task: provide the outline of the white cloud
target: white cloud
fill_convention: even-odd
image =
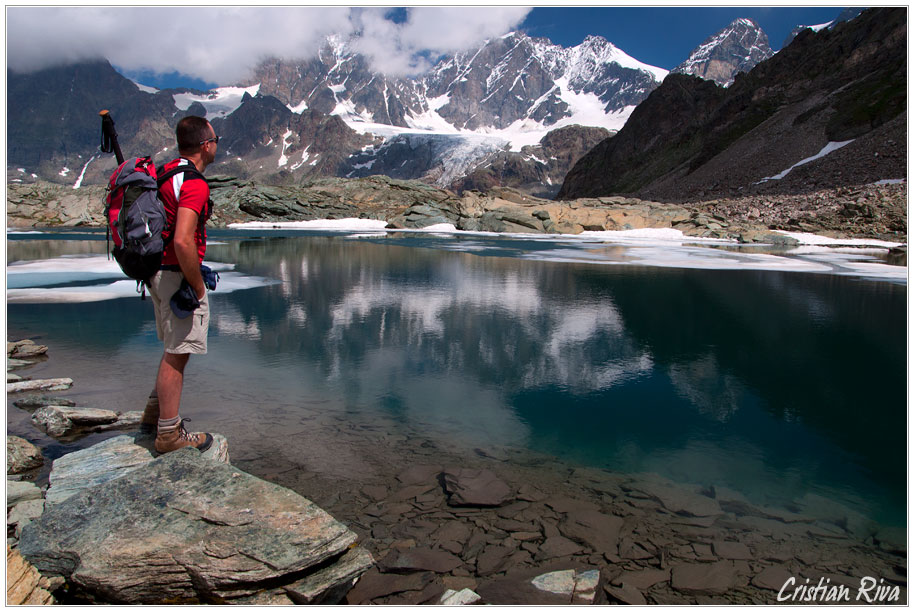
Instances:
[[[407,21],[398,25],[384,18],[386,9],[370,8],[353,12],[353,21],[360,35],[354,45],[355,49],[369,58],[376,69],[391,75],[400,75],[408,73],[419,73],[430,67],[429,61],[420,53],[429,52],[432,57],[446,53],[452,53],[477,47],[486,39],[504,34],[520,24],[531,9],[527,7],[414,7],[409,9]]]
[[[314,56],[322,39],[332,33],[346,38],[358,33],[353,48],[367,55],[375,68],[393,75],[420,71],[429,65],[421,53],[428,51],[433,55],[472,48],[488,37],[500,35],[518,26],[531,9],[522,7],[409,7],[406,21],[398,24],[385,18],[385,9],[337,7],[102,7],[7,7],[7,66],[17,71],[27,71],[94,58],[103,58],[128,71],[176,72],[223,85],[233,84],[246,77],[250,69],[266,57],[303,58]]]

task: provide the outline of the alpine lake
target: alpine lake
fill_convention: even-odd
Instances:
[[[589,500],[606,510],[626,501],[640,478],[714,499],[760,509],[747,514],[800,529],[780,538],[796,556],[837,542],[856,554],[843,568],[878,577],[891,563],[878,534],[895,532],[906,547],[907,485],[907,283],[823,270],[755,269],[738,261],[729,269],[646,264],[631,245],[489,235],[225,230],[210,231],[207,261],[221,273],[220,285],[211,295],[209,353],[189,360],[180,414],[193,420],[189,430],[219,432],[228,438],[232,465],[307,496],[342,520],[362,524],[363,507],[374,501],[360,490],[386,483],[413,464],[491,469],[509,485]],[[107,258],[104,232],[70,230],[7,235],[7,339],[31,338],[50,347],[47,359],[19,373],[35,378],[71,377],[75,385],[59,395],[86,406],[122,411],[143,409],[161,354],[150,303],[132,292],[94,301],[13,298],[22,289],[81,291],[129,282]],[[50,459],[124,432],[105,432],[62,443],[39,432],[7,395],[7,431],[36,443]],[[629,504],[673,522],[682,516],[637,493]],[[51,266],[33,274],[11,274],[16,265],[41,261]],[[704,247],[713,257],[738,258],[742,250]],[[727,524],[740,539],[752,531],[734,520]]]

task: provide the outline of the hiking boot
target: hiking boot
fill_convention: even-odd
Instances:
[[[140,431],[146,433],[156,433],[160,411],[159,410],[159,403],[157,395],[150,394],[141,419],[140,426]]]
[[[186,447],[193,447],[203,452],[209,449],[213,442],[213,437],[208,433],[199,432],[191,433],[187,432],[184,426],[184,422],[189,422],[191,419],[184,419],[179,421],[176,425],[165,427],[159,426],[154,445],[155,449],[158,453],[162,454]]]

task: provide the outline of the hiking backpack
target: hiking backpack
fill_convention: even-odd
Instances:
[[[158,187],[176,174],[188,172],[202,176],[192,165],[181,165],[160,175],[150,157],[129,158],[119,166],[110,177],[105,198],[105,214],[107,222],[106,241],[109,234],[114,242],[112,254],[125,274],[139,283],[148,284],[149,280],[160,268],[164,249],[172,237],[172,228],[169,224],[164,206],[158,196]]]

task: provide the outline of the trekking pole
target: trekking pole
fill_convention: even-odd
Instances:
[[[100,148],[102,152],[107,153],[114,152],[118,165],[124,163],[124,158],[117,139],[117,135],[114,122],[108,110],[101,110],[99,113],[102,119],[102,140]]]

